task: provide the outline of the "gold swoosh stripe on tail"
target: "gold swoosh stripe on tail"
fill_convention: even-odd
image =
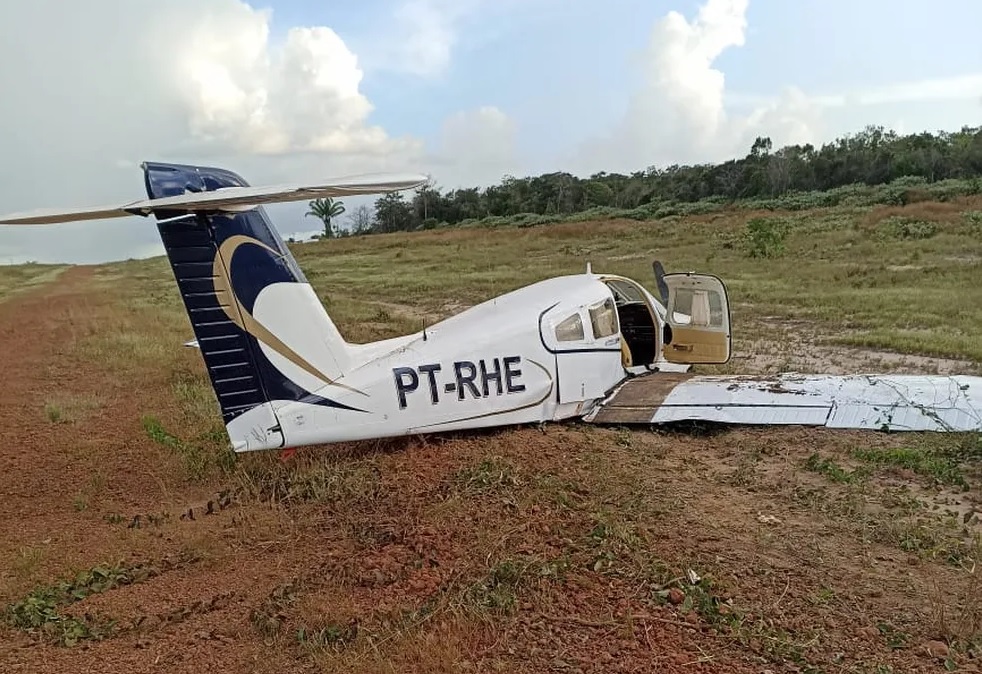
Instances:
[[[231,321],[248,334],[265,344],[290,362],[315,377],[329,384],[363,395],[369,396],[362,391],[338,382],[329,377],[287,345],[252,316],[242,305],[234,290],[230,276],[231,261],[237,249],[244,244],[251,244],[261,247],[281,260],[283,256],[270,246],[254,238],[244,235],[233,235],[224,241],[219,248],[213,264],[214,287],[220,306]]]

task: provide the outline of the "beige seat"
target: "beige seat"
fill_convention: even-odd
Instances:
[[[705,291],[695,291],[692,300],[691,326],[696,327],[709,327],[711,324],[711,314],[709,300],[709,294]]]

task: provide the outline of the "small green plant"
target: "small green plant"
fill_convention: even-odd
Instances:
[[[820,605],[827,604],[833,601],[837,598],[836,592],[830,587],[823,586],[809,598],[810,602],[816,605]]]
[[[465,493],[482,493],[493,492],[506,488],[518,486],[518,480],[514,474],[514,469],[507,463],[493,459],[484,459],[478,465],[460,470],[455,474],[454,481]]]
[[[328,624],[320,628],[314,628],[300,627],[297,632],[297,640],[300,645],[308,650],[339,649],[351,644],[357,636],[357,625],[353,624],[345,626],[336,624]]]
[[[294,579],[276,587],[263,602],[250,613],[250,621],[254,629],[265,638],[272,638],[280,633],[285,616],[284,612],[298,600],[302,587],[301,579]]]
[[[235,456],[225,441],[225,431],[216,427],[200,435],[195,442],[187,442],[168,432],[163,426],[160,420],[148,414],[142,420],[144,429],[150,439],[157,443],[175,450],[182,459],[189,477],[193,480],[203,479],[213,467],[227,473],[235,465]]]
[[[961,463],[965,459],[960,450],[960,444],[952,447],[899,447],[884,449],[857,449],[852,453],[856,458],[875,466],[906,469],[929,479],[936,484],[969,488]]]
[[[5,622],[12,627],[22,630],[62,646],[75,646],[79,641],[106,638],[114,628],[114,621],[87,617],[83,618],[62,615],[59,611],[61,607],[81,600],[93,594],[100,593],[117,586],[131,583],[144,578],[149,573],[139,567],[115,566],[99,566],[78,573],[73,579],[35,588],[23,599],[8,606],[4,613]]]
[[[100,402],[92,397],[80,395],[64,395],[45,402],[44,407],[44,416],[52,423],[74,423],[81,420],[90,413],[99,408]]]
[[[150,439],[160,444],[178,449],[181,441],[176,437],[172,435],[164,429],[160,420],[152,416],[145,416],[142,420],[145,431]]]
[[[747,255],[752,258],[771,258],[779,256],[784,252],[788,229],[787,223],[778,219],[754,218],[747,222],[743,238],[744,249]]]
[[[805,468],[810,471],[821,474],[835,482],[847,484],[860,480],[868,476],[869,471],[863,468],[859,468],[849,471],[842,467],[832,459],[822,457],[816,453],[812,453],[805,462]]]
[[[53,423],[60,423],[63,419],[64,415],[60,406],[53,403],[46,403],[44,408],[46,417]]]
[[[904,240],[921,240],[933,237],[939,231],[936,223],[919,220],[907,217],[894,216],[882,220],[878,227],[881,236]]]
[[[513,611],[517,603],[517,591],[530,566],[528,562],[508,559],[500,562],[492,568],[485,578],[471,586],[467,592],[467,598],[472,606],[480,610],[507,614]]]
[[[881,622],[877,624],[877,628],[884,637],[887,643],[888,647],[894,650],[906,648],[911,635],[896,628],[890,624],[885,622]]]
[[[982,234],[982,211],[974,210],[976,211],[966,211],[963,216],[968,224],[970,232],[974,235],[978,235]]]
[[[29,578],[35,575],[40,567],[44,554],[42,548],[34,547],[26,547],[20,549],[17,557],[13,564],[13,570],[18,577],[25,578]]]

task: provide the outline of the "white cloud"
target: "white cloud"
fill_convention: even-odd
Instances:
[[[2,155],[19,161],[8,177],[27,186],[27,191],[4,190],[2,196],[49,202],[51,176],[71,175],[74,180],[59,180],[57,196],[74,201],[79,196],[100,200],[119,197],[117,174],[86,184],[81,173],[69,170],[66,164],[86,167],[86,173],[104,172],[151,157],[216,157],[259,153],[328,152],[342,164],[358,156],[368,167],[379,155],[420,152],[419,141],[390,138],[383,129],[367,122],[373,106],[361,91],[362,72],[356,57],[335,32],[326,27],[297,27],[290,30],[280,45],[270,42],[270,13],[237,0],[171,0],[166,3],[147,3],[124,0],[87,0],[86,4],[39,0],[31,3],[0,3],[0,62],[19,65],[0,69],[0,86],[6,95],[0,118],[3,128],[20,130],[5,136]]]
[[[982,74],[972,74],[961,76],[906,82],[876,88],[859,94],[855,101],[860,105],[871,105],[887,103],[904,103],[934,101],[982,101]]]
[[[400,0],[390,14],[377,20],[375,30],[357,42],[359,52],[364,54],[367,68],[388,71],[422,77],[434,77],[442,75],[450,65],[453,51],[457,45],[461,23],[474,13],[486,0]]]
[[[447,178],[441,182],[446,188],[467,187],[498,182],[504,174],[516,172],[516,124],[506,113],[494,106],[483,106],[477,109],[458,112],[444,121],[441,131],[441,141],[439,154],[429,157],[429,164],[446,168]]]
[[[367,35],[358,36],[351,42],[368,71],[384,71],[428,79],[437,78],[446,74],[452,63],[455,52],[484,45],[500,36],[500,30],[492,27],[496,19],[513,25],[517,12],[527,16],[552,4],[554,10],[567,11],[567,0],[395,0],[391,10],[374,17],[373,28]],[[465,32],[467,39],[460,39]]]
[[[611,170],[629,170],[641,168],[649,164],[671,161],[684,161],[681,154],[698,152],[714,135],[723,111],[719,95],[723,88],[723,74],[711,68],[713,60],[726,45],[717,43],[716,54],[709,49],[709,40],[701,45],[700,34],[711,31],[713,27],[689,24],[683,16],[673,11],[657,23],[642,58],[642,82],[640,90],[633,96],[626,115],[610,136],[598,144],[590,143],[584,163],[592,166],[609,164]],[[742,43],[742,18],[735,23],[736,42]],[[719,37],[728,31],[719,31]]]
[[[776,144],[813,141],[818,135],[817,107],[798,90],[789,90],[776,100],[768,100],[745,116],[734,116],[728,111],[724,73],[713,66],[724,50],[744,45],[746,37],[748,0],[706,0],[691,21],[676,11],[671,11],[655,24],[642,60],[642,84],[630,101],[626,115],[609,136],[587,144],[576,163],[585,166],[625,171],[638,170],[650,165],[719,161],[733,156],[746,149],[758,133],[770,136]]]
[[[399,48],[393,54],[393,64],[399,64],[399,70],[419,75],[439,74],[448,67],[452,50],[457,38],[454,23],[456,12],[449,6],[440,7],[441,3],[430,0],[408,0],[396,10],[394,22],[404,30],[403,39]]]
[[[955,103],[960,102],[982,103],[982,73],[900,82],[850,91],[812,94],[807,96],[809,103],[821,108],[865,107],[889,104],[901,104],[943,102]],[[767,106],[775,103],[775,97],[766,95],[728,92],[725,97],[728,103],[740,106]]]
[[[825,122],[818,104],[799,89],[789,87],[780,96],[761,103],[745,116],[733,118],[731,125],[725,132],[724,140],[720,145],[729,148],[728,157],[745,154],[757,136],[765,136],[770,137],[776,148],[785,145],[815,143],[824,135]],[[725,141],[732,139],[729,144]]]
[[[269,43],[270,13],[238,2],[231,4],[225,12],[204,15],[188,36],[177,63],[183,84],[181,97],[187,107],[192,139],[242,152],[266,154],[305,151],[323,151],[347,154],[379,154],[413,149],[412,143],[390,139],[382,128],[365,123],[374,106],[359,90],[363,75],[357,58],[338,35],[328,27],[296,27],[289,30],[283,46],[274,48]]]
[[[982,98],[982,73],[877,86],[855,91],[809,94],[793,86],[776,95],[757,95],[726,92],[725,75],[714,64],[725,50],[744,46],[746,38],[748,0],[705,0],[691,21],[673,10],[655,24],[642,60],[642,83],[631,99],[626,115],[610,133],[583,146],[573,163],[585,173],[602,167],[606,170],[634,171],[647,166],[720,161],[745,154],[757,135],[769,136],[776,147],[798,143],[820,144],[833,136],[855,131],[867,124],[882,124],[898,130],[921,126],[921,120],[950,120],[956,128],[978,114]],[[944,112],[913,108],[940,102],[948,104]],[[944,128],[945,124],[924,123],[923,129]],[[901,112],[896,105],[906,106]]]
[[[0,3],[0,62],[19,65],[0,69],[0,88],[6,95],[0,110],[0,128],[15,129],[0,140],[0,212],[129,201],[143,195],[137,164],[145,158],[229,165],[255,184],[374,171],[426,170],[423,142],[416,138],[395,138],[368,120],[374,108],[361,89],[363,74],[359,58],[332,28],[296,26],[275,42],[271,37],[271,13],[239,0],[172,0],[167,3],[138,3],[127,0],[90,0],[83,4],[41,0],[31,3]],[[0,260],[92,261],[117,259],[158,249],[153,222],[135,218],[118,221],[0,229]],[[450,56],[442,47],[427,56],[425,34],[420,31],[409,43],[420,64],[436,68]],[[421,11],[418,27],[426,25],[424,7],[433,3],[408,3],[404,12]],[[480,150],[460,151],[459,143],[453,154],[480,162]],[[447,155],[442,152],[431,160],[436,167]],[[296,212],[286,210],[292,221],[301,222]]]
[[[705,139],[716,132],[725,119],[722,96],[725,88],[724,74],[711,66],[726,48],[744,45],[748,0],[710,0],[700,8],[696,18],[691,24],[678,12],[671,12],[656,25],[649,43],[647,80],[645,89],[637,100],[634,114],[642,116],[659,111],[669,113]],[[650,123],[650,119],[635,118],[635,123]]]
[[[439,140],[432,149],[424,154],[393,153],[380,158],[373,164],[373,170],[402,172],[406,171],[430,173],[441,190],[492,184],[498,182],[506,174],[521,174],[516,153],[516,123],[503,111],[491,105],[452,114],[442,124]],[[322,154],[308,154],[301,156],[261,157],[241,157],[236,160],[238,166],[246,176],[262,176],[263,181],[274,183],[295,178],[299,175],[328,176],[320,168]],[[311,220],[304,217],[307,204],[278,204],[267,209],[283,236],[303,236],[309,229]],[[372,197],[345,199],[348,214],[353,213],[360,204],[372,205]],[[357,173],[359,164],[351,163],[341,173]],[[342,225],[348,216],[342,216]]]

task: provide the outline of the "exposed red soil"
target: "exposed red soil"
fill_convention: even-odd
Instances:
[[[73,267],[52,284],[0,303],[0,350],[7,354],[2,401],[0,600],[15,603],[34,587],[107,562],[147,563],[153,571],[144,581],[99,592],[59,610],[64,616],[104,616],[116,621],[116,633],[67,648],[9,626],[0,627],[0,670],[40,672],[297,672],[320,671],[723,672],[806,671],[808,661],[831,671],[942,671],[943,660],[925,652],[924,644],[950,637],[936,625],[932,606],[972,603],[963,573],[863,536],[871,525],[834,509],[836,492],[825,502],[805,497],[818,478],[795,467],[814,450],[833,454],[847,446],[889,444],[883,436],[785,429],[694,436],[559,426],[303,450],[285,463],[270,455],[240,457],[235,471],[192,482],[171,450],[152,441],[140,425],[142,415],[178,416],[168,387],[171,363],[128,379],[102,363],[85,360],[74,347],[77,336],[108,331],[113,298],[93,290],[91,270]],[[52,423],[44,416],[44,401],[64,391],[99,399],[99,409],[73,423]],[[205,504],[224,488],[235,496],[206,514]],[[893,648],[883,623],[905,635],[905,647]],[[969,672],[974,662],[966,652],[951,661]],[[704,578],[695,584],[684,578],[689,569]],[[150,515],[163,512],[173,515],[156,523]],[[196,352],[181,362],[194,368]],[[179,517],[192,506],[194,519]]]

